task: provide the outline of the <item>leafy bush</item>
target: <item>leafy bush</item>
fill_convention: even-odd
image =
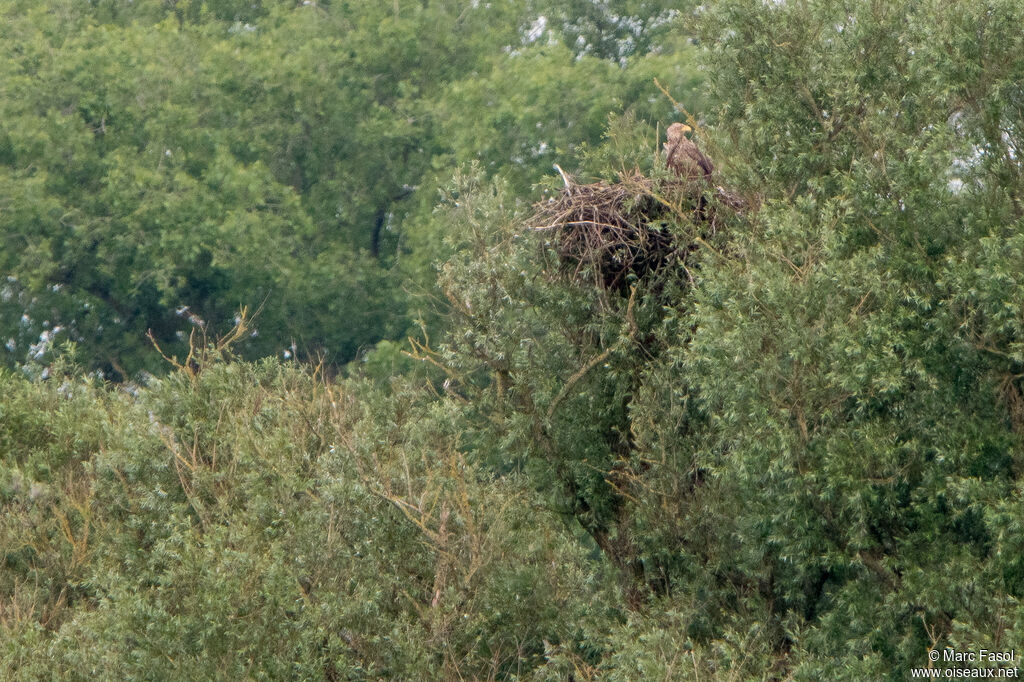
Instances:
[[[463,460],[445,406],[423,401],[420,389],[396,386],[387,391],[357,384],[329,385],[303,371],[268,362],[257,364],[217,364],[193,373],[183,369],[143,391],[138,402],[73,375],[36,384],[5,374],[3,513],[3,677],[29,679],[44,675],[239,679],[243,678],[420,679],[442,676],[509,677],[542,664],[546,644],[572,640],[586,611],[589,593],[605,589],[600,563],[586,557],[569,532],[516,476],[498,479]]]

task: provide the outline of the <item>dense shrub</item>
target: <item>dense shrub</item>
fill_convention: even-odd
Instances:
[[[3,374],[4,402],[3,554],[0,668],[5,679],[102,676],[192,679],[287,678],[363,679],[508,676],[542,664],[545,646],[572,640],[584,617],[590,594],[606,589],[603,567],[574,543],[571,534],[515,476],[497,479],[464,461],[442,406],[423,401],[416,389],[395,387],[390,396],[355,386],[325,384],[302,371],[273,363],[220,364],[194,374],[183,370],[145,390],[138,401],[71,375],[39,383]]]

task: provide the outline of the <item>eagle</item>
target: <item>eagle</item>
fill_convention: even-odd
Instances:
[[[673,170],[678,176],[693,180],[710,177],[714,169],[713,165],[709,158],[700,151],[696,144],[684,135],[692,131],[692,127],[675,121],[667,130],[667,141],[664,146],[666,157],[666,165]]]

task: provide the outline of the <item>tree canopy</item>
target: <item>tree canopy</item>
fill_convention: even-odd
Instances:
[[[258,311],[258,335],[243,345],[247,357],[263,357],[294,347],[306,358],[325,353],[332,363],[344,363],[377,341],[403,335],[414,315],[403,279],[429,280],[436,228],[429,225],[437,188],[459,164],[478,157],[493,175],[509,174],[524,193],[548,171],[555,158],[569,164],[575,147],[599,140],[609,113],[664,114],[670,111],[653,86],[651,64],[628,70],[596,57],[574,58],[550,32],[528,33],[530,9],[525,3],[432,2],[387,6],[370,3],[5,3],[1,63],[5,84],[0,100],[5,125],[0,142],[3,260],[7,278],[2,316],[8,365],[23,362],[39,335],[55,329],[79,344],[87,361],[120,381],[162,369],[162,361],[145,335],[150,330],[163,348],[180,353],[196,319],[221,329],[243,305]],[[692,70],[669,69],[665,81],[692,88]]]

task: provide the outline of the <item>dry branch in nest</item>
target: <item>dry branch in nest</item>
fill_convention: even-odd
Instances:
[[[674,263],[684,263],[686,254],[693,250],[694,244],[687,240],[685,244],[667,228],[666,222],[673,217],[685,217],[688,213],[706,234],[717,230],[717,221],[705,198],[706,184],[687,179],[655,181],[636,171],[615,183],[600,182],[581,185],[559,168],[565,185],[559,196],[536,205],[533,223],[535,230],[549,230],[553,232],[552,242],[562,263],[574,269],[573,276],[580,277],[583,272],[591,272],[598,284],[609,290],[626,287],[630,274],[642,278]],[[732,199],[719,189],[723,199]]]

